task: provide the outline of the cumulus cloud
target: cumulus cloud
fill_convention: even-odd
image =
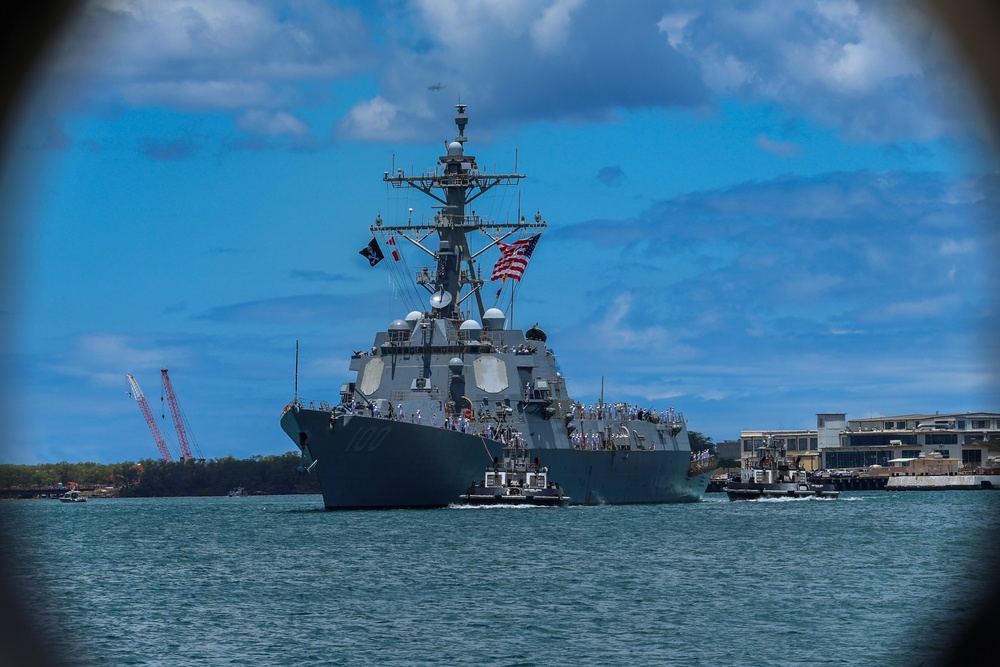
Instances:
[[[164,3],[153,0],[98,0],[88,3],[77,26],[71,31],[53,65],[56,72],[88,76],[95,72],[111,81],[207,81],[268,82],[329,78],[357,71],[370,55],[369,29],[355,8],[328,3],[295,3],[291,5],[247,0],[186,0]]]
[[[388,17],[391,33],[409,34],[416,27],[423,38],[414,42],[402,41],[386,45],[385,60],[379,74],[380,94],[360,103],[339,129],[342,136],[358,136],[367,130],[356,121],[369,117],[372,109],[395,109],[394,134],[413,138],[423,136],[429,127],[438,128],[445,110],[428,109],[429,94],[425,82],[441,81],[476,108],[478,126],[488,128],[527,120],[569,122],[613,122],[621,110],[708,104],[710,93],[700,79],[695,62],[676,53],[656,26],[662,15],[657,3],[582,2],[557,0],[550,2],[458,3],[422,0],[411,3],[413,12]]]
[[[817,3],[760,0],[748,3],[718,5],[687,1],[672,4],[658,25],[678,51],[698,63],[707,85],[718,94],[738,96],[747,101],[779,104],[792,113],[802,114],[840,130],[850,139],[889,142],[900,139],[923,140],[958,131],[968,116],[969,94],[948,40],[916,3],[857,3],[852,0]]]
[[[536,51],[542,56],[559,51],[564,47],[570,36],[572,13],[579,8],[584,0],[556,0],[552,4],[545,8],[541,15],[531,26],[530,32]]]
[[[296,110],[323,102],[330,96],[315,84],[333,82],[371,66],[373,49],[370,28],[356,7],[323,2],[255,2],[251,0],[183,0],[165,3],[152,0],[94,0],[86,5],[52,59],[49,73],[52,83],[44,91],[51,105],[99,110],[118,107],[160,108],[191,113],[231,112],[239,128],[261,137],[300,137],[310,130]]]
[[[525,121],[614,123],[623,111],[656,108],[708,108],[720,98],[735,96],[749,103],[778,105],[788,117],[804,116],[838,130],[852,140],[891,142],[929,139],[967,131],[970,100],[946,39],[919,7],[904,2],[874,3],[765,0],[719,4],[694,0],[626,2],[564,0],[457,3],[449,0],[412,0],[387,7],[377,17],[349,4],[317,2],[278,3],[247,0],[187,0],[165,3],[148,0],[93,0],[52,65],[66,85],[50,87],[53,95],[81,94],[91,104],[165,107],[190,112],[230,111],[243,126],[252,122],[245,114],[268,111],[303,119],[302,107],[328,103],[334,85],[361,73],[373,77],[377,88],[335,122],[337,133],[353,140],[398,142],[422,137],[440,126],[448,112],[427,85],[439,82],[476,108],[477,122],[485,129]],[[792,147],[763,136],[760,148],[786,154]],[[276,132],[273,126],[254,136],[290,136],[304,127]]]
[[[428,114],[409,111],[423,106],[427,95],[415,82],[444,80],[488,116],[477,118],[486,125],[530,119],[546,121],[613,122],[622,109],[705,107],[721,97],[737,97],[748,103],[778,104],[790,118],[801,115],[838,130],[850,140],[884,142],[923,140],[967,132],[972,106],[969,89],[946,36],[921,9],[908,2],[860,3],[849,0],[822,2],[771,0],[718,4],[691,0],[618,3],[557,0],[546,2],[454,3],[437,0],[413,0],[412,13],[398,14],[395,33],[406,34],[416,26],[421,38],[389,44],[380,76],[380,97],[358,105],[359,110],[378,99],[398,110],[394,134],[417,137]],[[763,138],[761,148],[787,155],[794,147]],[[343,132],[360,132],[357,113],[340,127]]]

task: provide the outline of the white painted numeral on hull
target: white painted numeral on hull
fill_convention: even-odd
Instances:
[[[345,451],[352,451],[359,452],[366,451],[373,452],[380,446],[391,430],[392,426],[381,426],[373,425],[358,430],[346,446]]]

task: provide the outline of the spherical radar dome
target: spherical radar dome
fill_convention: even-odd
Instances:
[[[488,330],[499,330],[503,329],[505,322],[505,316],[502,311],[496,308],[490,308],[483,314],[483,322]]]

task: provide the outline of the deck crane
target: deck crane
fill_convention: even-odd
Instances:
[[[159,450],[162,459],[168,462],[172,462],[173,460],[165,441],[156,423],[155,419],[147,401],[133,375],[127,373],[127,378],[134,397],[153,436]]]
[[[164,368],[161,371],[163,386],[177,435],[181,452],[181,460],[190,460],[194,458],[190,449],[186,430],[184,426],[182,414],[170,381],[168,373],[168,369]]]

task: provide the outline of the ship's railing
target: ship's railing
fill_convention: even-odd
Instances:
[[[696,476],[713,470],[718,467],[718,460],[716,456],[713,455],[702,459],[693,459],[691,462],[688,475],[691,476]]]
[[[681,425],[685,423],[683,413],[672,409],[658,411],[651,408],[647,409],[630,404],[619,402],[617,403],[610,403],[586,405],[576,403],[571,406],[570,413],[574,418],[582,420],[617,421],[645,421],[656,424]]]
[[[296,398],[285,405],[281,413],[283,415],[289,411],[295,409],[303,409],[316,410],[326,412],[333,412],[335,407],[326,401],[306,401]]]

